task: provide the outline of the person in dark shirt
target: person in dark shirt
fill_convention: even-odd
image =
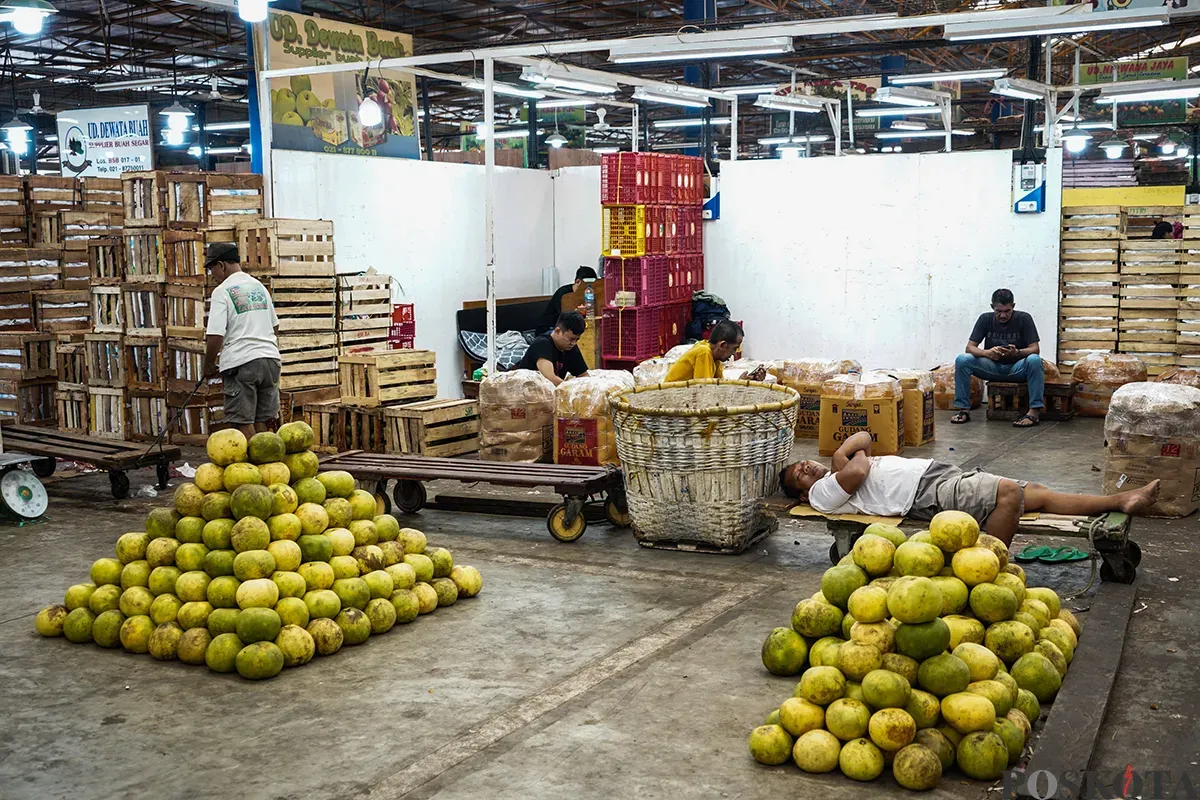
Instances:
[[[561,314],[552,330],[547,334],[535,338],[516,368],[538,371],[555,385],[561,384],[568,374],[577,377],[587,376],[588,367],[577,345],[579,339],[585,329],[585,320],[578,311],[569,311]]]
[[[959,424],[970,422],[970,386],[972,375],[987,381],[1017,382],[1026,381],[1028,390],[1030,410],[1012,424],[1016,427],[1030,427],[1039,424],[1041,411],[1044,407],[1044,371],[1040,355],[1039,336],[1032,316],[1026,312],[1014,310],[1014,296],[1009,289],[997,289],[992,296],[992,312],[981,315],[975,323],[964,353],[957,356],[955,363],[955,394],[954,407],[957,411],[950,423]]]
[[[586,282],[593,281],[598,277],[595,269],[587,266],[580,266],[576,273],[574,283],[562,286],[554,294],[538,319],[534,329],[537,334],[541,335],[549,333],[558,320],[562,311],[561,306],[562,300],[566,295],[583,291]]]

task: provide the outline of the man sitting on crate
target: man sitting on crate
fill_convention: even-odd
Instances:
[[[213,290],[206,331],[205,377],[216,376],[219,368],[224,390],[224,424],[238,428],[248,438],[273,426],[279,418],[280,398],[279,389],[281,358],[277,343],[278,321],[271,296],[261,282],[241,270],[238,248],[233,243],[213,243],[207,249],[205,267],[220,284]]]
[[[954,408],[958,411],[950,420],[953,425],[970,422],[970,390],[972,375],[987,381],[1010,382],[1026,382],[1030,409],[1024,416],[1013,422],[1014,427],[1025,428],[1039,424],[1044,402],[1044,372],[1040,354],[1039,335],[1031,314],[1014,310],[1014,295],[1009,289],[998,289],[991,295],[992,312],[982,314],[977,320],[968,341],[965,353],[958,355],[955,362],[955,391]]]
[[[586,328],[585,320],[578,311],[568,311],[560,314],[554,327],[549,333],[536,337],[515,369],[537,370],[557,387],[567,376],[582,377],[587,375],[588,366],[577,344]]]
[[[831,469],[816,461],[802,461],[785,468],[779,476],[785,495],[806,502],[823,514],[852,514],[905,517],[927,521],[940,511],[957,510],[971,515],[985,531],[1010,545],[1022,513],[1040,511],[1054,514],[1090,516],[1111,511],[1138,513],[1155,504],[1161,483],[1158,479],[1138,489],[1108,496],[1059,493],[1037,483],[1000,477],[977,469],[966,472],[952,465],[926,459],[891,456],[871,457],[872,434],[863,430],[848,437],[833,455]]]

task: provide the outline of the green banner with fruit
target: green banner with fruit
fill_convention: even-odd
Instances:
[[[270,80],[272,135],[272,148],[279,149],[415,159],[421,158],[415,103],[416,89],[412,74],[372,67],[348,72],[292,76]],[[373,62],[412,54],[412,36],[283,11],[271,11],[266,25],[269,69],[280,69],[341,63]]]
[[[1079,68],[1079,83],[1085,85],[1112,83],[1114,66],[1116,66],[1116,82],[1175,79],[1180,80],[1188,78],[1188,59],[1184,57],[1174,57],[1116,62],[1082,63]],[[1181,124],[1187,121],[1188,105],[1187,100],[1166,100],[1162,101],[1143,101],[1119,104],[1117,121],[1119,127],[1145,125]],[[1105,119],[1111,119],[1111,105],[1102,105],[1095,102],[1097,95],[1086,95],[1085,105],[1093,112],[1087,116],[1098,114]]]

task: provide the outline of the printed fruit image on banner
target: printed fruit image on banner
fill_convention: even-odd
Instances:
[[[1141,101],[1118,104],[1118,126],[1181,124],[1187,121],[1188,111],[1188,100]],[[1188,58],[1174,57],[1117,62],[1117,82],[1130,81],[1144,81],[1174,79],[1179,80],[1188,78]],[[1113,62],[1096,62],[1080,64],[1079,84],[1113,84]],[[1098,95],[1090,94],[1081,99],[1081,106],[1090,111],[1088,117],[1098,116],[1102,119],[1111,119],[1112,106],[1094,102]]]
[[[372,69],[281,78],[270,80],[272,135],[272,147],[279,149],[416,159],[421,158],[415,103],[415,78],[406,72]],[[266,25],[270,69],[371,61],[408,56],[412,51],[412,36],[357,26],[284,11],[271,11]],[[364,125],[358,111],[365,97],[374,100],[382,115],[378,124]]]

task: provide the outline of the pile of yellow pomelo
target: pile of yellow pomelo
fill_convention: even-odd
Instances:
[[[1073,657],[1082,628],[1051,589],[1027,588],[1023,568],[1009,562],[1005,543],[980,531],[977,521],[962,512],[943,512],[934,517],[929,528],[908,538],[894,525],[870,525],[847,556],[823,575],[820,592],[796,605],[790,628],[775,628],[764,642],[761,659],[771,674],[801,677],[792,696],[751,733],[748,745],[755,760],[774,766],[792,760],[804,771],[821,774],[837,769],[854,780],[875,780],[889,765],[898,784],[913,790],[932,789],[954,765],[971,778],[993,781],[1018,764],[1042,703],[1052,702]]]
[[[64,604],[44,608],[34,620],[38,633],[174,660],[252,679],[274,678],[283,668],[304,665],[316,655],[330,655],[463,598],[477,595],[483,579],[475,567],[455,565],[449,549],[428,546],[422,531],[401,527],[393,516],[380,513],[374,494],[357,488],[353,476],[343,471],[320,472],[311,428],[301,421],[247,438],[235,429],[211,434],[206,447],[211,463],[200,464],[192,481],[176,488],[173,508],[156,508],[146,517],[145,532],[124,533],[116,543],[116,558],[101,558],[91,566],[90,581],[67,589]]]

